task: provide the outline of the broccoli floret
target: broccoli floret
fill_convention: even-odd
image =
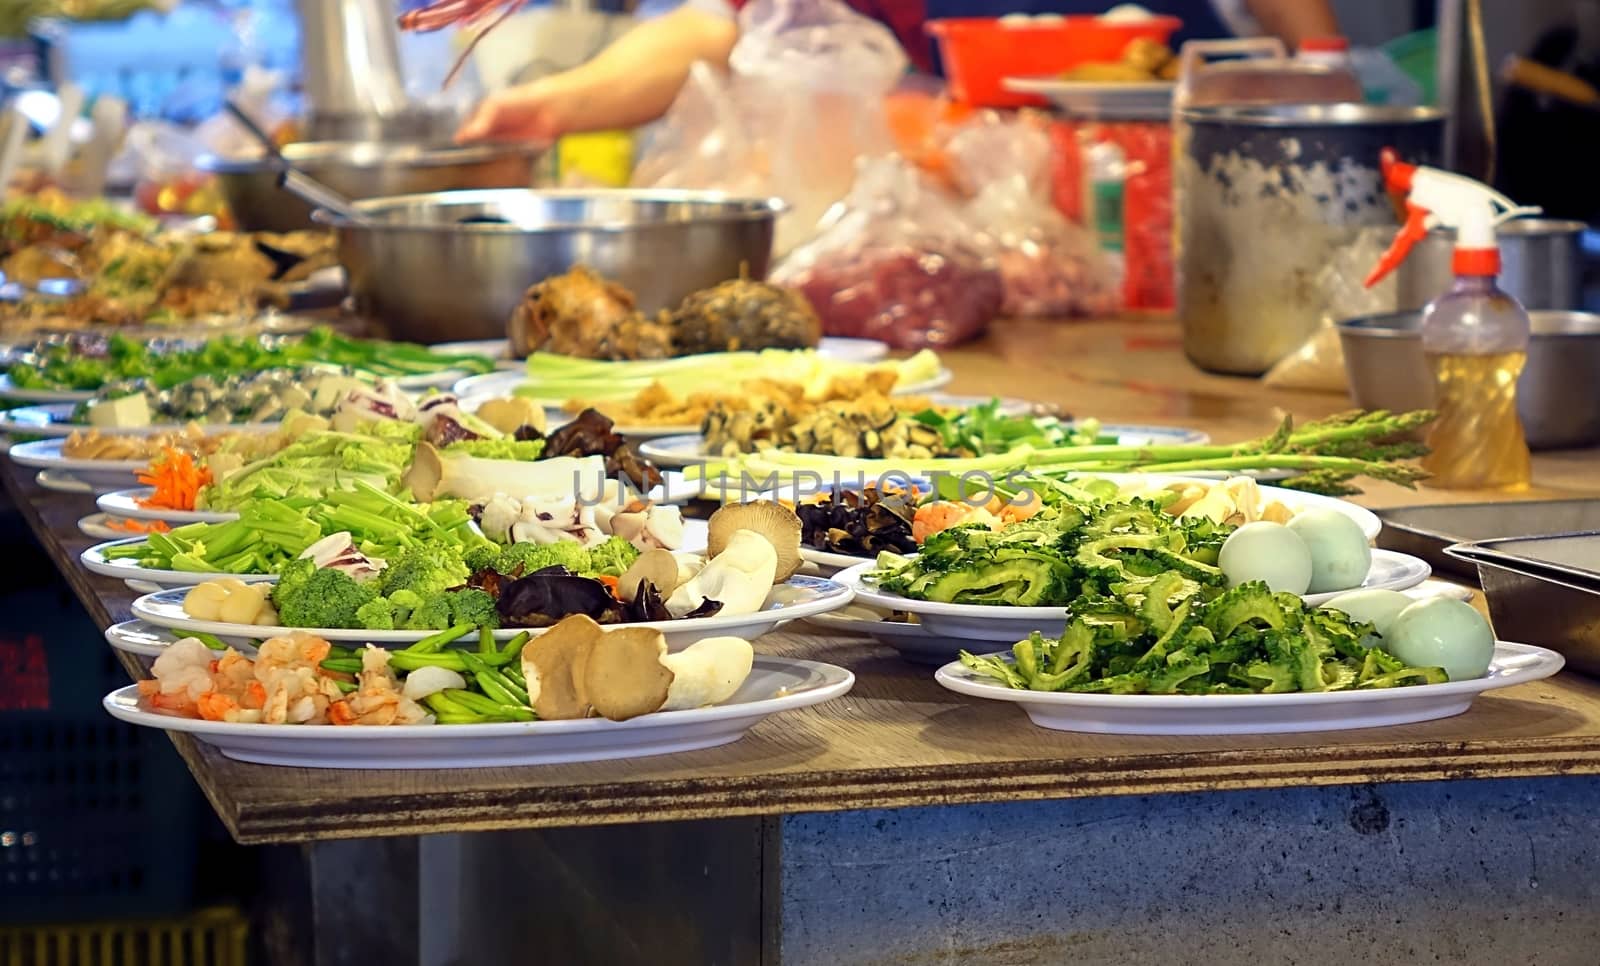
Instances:
[[[279,572],[279,579],[272,592],[274,606],[279,610],[283,609],[282,598],[297,595],[302,586],[319,570],[314,561],[308,558],[301,558],[290,561],[283,565]]]
[[[595,575],[620,577],[640,557],[640,551],[625,539],[613,535],[604,543],[590,550],[590,572]]]
[[[357,611],[356,616],[361,628],[368,630],[393,630],[395,626],[395,613],[394,608],[390,601],[382,597],[377,597],[363,605]]]
[[[512,575],[529,573],[551,566],[562,566],[575,574],[586,574],[591,572],[590,553],[574,540],[560,540],[549,544],[518,543],[508,546],[501,554],[495,569],[504,574]]]
[[[501,547],[489,542],[485,542],[471,547],[463,553],[463,562],[469,573],[476,573],[483,570],[494,569],[497,565],[502,554]]]
[[[495,628],[499,626],[499,619],[494,598],[483,590],[473,588],[454,591],[446,595],[449,602],[451,615],[450,626],[469,624],[479,627]]]
[[[425,598],[465,583],[470,573],[457,554],[436,544],[411,547],[389,563],[382,574],[382,590],[387,596],[401,590],[409,590]]]
[[[440,593],[422,599],[420,605],[411,611],[405,620],[405,630],[439,630],[452,626],[450,594]]]
[[[342,571],[334,569],[318,569],[303,581],[296,580],[287,589],[281,585],[274,593],[274,603],[283,626],[303,628],[356,628],[362,626],[357,615],[361,607],[378,596],[374,585],[359,583]]]
[[[410,613],[422,605],[422,597],[413,591],[402,589],[389,594],[387,598],[393,611],[393,620],[396,627],[403,627]]]

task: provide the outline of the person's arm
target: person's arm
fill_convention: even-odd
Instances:
[[[575,68],[502,91],[487,98],[457,133],[457,141],[549,141],[568,133],[634,127],[657,119],[667,111],[697,60],[724,67],[738,35],[735,21],[686,5],[660,17],[639,24],[587,62]]]
[[[1292,50],[1308,37],[1341,35],[1338,23],[1328,0],[1246,0],[1247,9],[1266,34],[1280,38]]]

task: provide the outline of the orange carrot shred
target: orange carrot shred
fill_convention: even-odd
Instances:
[[[151,496],[135,501],[141,506],[148,508],[195,510],[199,491],[213,481],[209,468],[197,465],[193,456],[170,447],[164,447],[162,455],[151,462],[148,468],[137,477],[140,482],[153,488]]]
[[[155,520],[145,521],[108,518],[104,525],[111,529],[137,534],[143,534],[153,532],[169,532],[171,528],[165,521]]]

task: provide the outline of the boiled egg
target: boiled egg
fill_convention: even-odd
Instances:
[[[1366,646],[1384,646],[1387,650],[1387,641],[1391,634],[1394,622],[1401,612],[1417,601],[1413,598],[1392,590],[1366,589],[1342,594],[1326,603],[1325,608],[1340,610],[1357,623],[1373,625],[1374,633],[1384,640],[1378,640],[1370,636],[1362,642]]]
[[[1253,581],[1264,581],[1273,592],[1304,594],[1310,585],[1313,572],[1313,562],[1310,549],[1301,537],[1284,525],[1267,522],[1255,522],[1238,528],[1226,540],[1220,552],[1218,564],[1231,587]]]
[[[1371,549],[1360,526],[1348,516],[1333,509],[1316,508],[1297,513],[1286,526],[1304,541],[1310,551],[1313,564],[1309,592],[1320,593],[1359,588],[1365,580],[1371,565]]]
[[[1441,667],[1452,681],[1480,678],[1486,673],[1493,655],[1495,637],[1487,620],[1469,604],[1452,598],[1435,597],[1412,603],[1396,616],[1384,641],[1384,649],[1412,667]]]

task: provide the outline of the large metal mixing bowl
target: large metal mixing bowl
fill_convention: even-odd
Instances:
[[[1585,312],[1531,311],[1532,331],[1526,365],[1518,383],[1518,408],[1531,449],[1585,448],[1600,443],[1600,386],[1595,379],[1600,370],[1600,315]],[[1422,349],[1419,311],[1347,319],[1338,327],[1353,400],[1361,408],[1406,411],[1434,406],[1433,382]]]
[[[775,220],[785,207],[780,200],[731,198],[717,193],[661,190],[503,190],[450,192],[363,201],[357,207],[372,223],[358,226],[320,210],[315,218],[338,229],[340,257],[358,306],[393,337],[425,343],[506,337],[508,320],[529,285],[582,264],[633,292],[645,313],[675,306],[688,294],[736,277],[764,278],[770,263]]]
[[[359,141],[324,141],[289,144],[281,152],[290,163],[312,178],[353,199],[485,188],[528,188],[532,183],[541,149],[509,145],[480,146],[460,148]],[[201,170],[215,174],[224,197],[241,230],[289,231],[313,228],[311,207],[296,196],[278,187],[276,170],[265,158],[239,159],[205,156],[196,163]]]

